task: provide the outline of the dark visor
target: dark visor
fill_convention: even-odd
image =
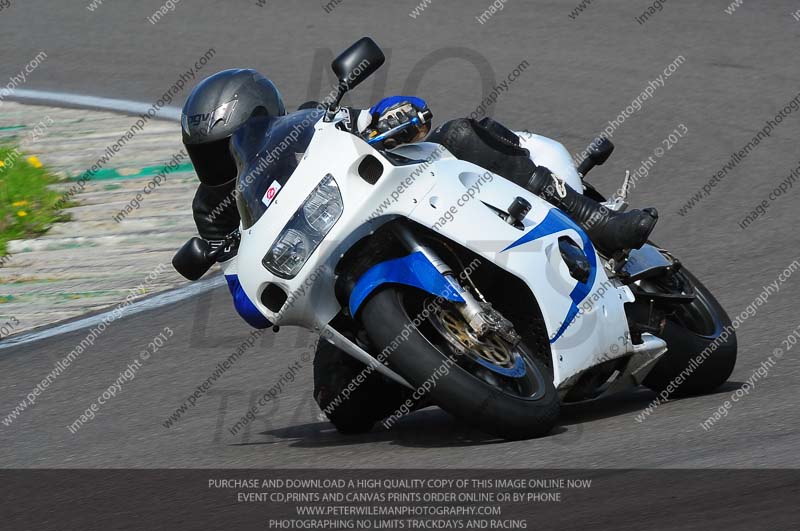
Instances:
[[[203,144],[192,144],[185,146],[200,181],[209,186],[219,186],[235,178],[237,174],[236,164],[232,155],[229,150],[230,137]]]

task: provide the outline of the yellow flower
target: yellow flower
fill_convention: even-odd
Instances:
[[[17,214],[19,217],[23,217],[27,216],[27,212],[23,210],[19,211],[18,210]]]
[[[5,164],[1,159],[0,161],[0,167],[4,167],[5,165]]]
[[[36,156],[31,156],[27,157],[27,162],[28,160],[29,164],[35,168],[40,168],[43,166],[42,164]]]
[[[15,207],[25,206],[29,203],[27,201],[23,200],[21,201],[17,201],[12,203],[12,206]]]

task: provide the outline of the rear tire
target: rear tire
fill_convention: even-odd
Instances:
[[[537,383],[536,391],[527,398],[510,394],[471,373],[460,365],[458,360],[466,356],[456,356],[452,350],[435,345],[413,322],[419,314],[412,311],[413,320],[409,315],[407,299],[419,298],[420,292],[394,286],[390,286],[373,295],[365,304],[361,312],[361,319],[368,334],[378,351],[395,343],[396,347],[388,357],[389,366],[417,388],[437,374],[444,373],[434,383],[427,394],[433,402],[451,414],[485,432],[507,439],[524,439],[542,436],[551,431],[559,416],[560,402],[554,386],[552,376],[545,366],[525,349],[526,377],[535,378]],[[443,371],[447,358],[457,361]]]
[[[735,366],[737,355],[737,341],[735,331],[731,331],[731,321],[723,308],[706,287],[686,269],[682,268],[679,273],[691,284],[697,295],[695,301],[686,306],[685,310],[667,319],[666,325],[661,337],[667,342],[668,350],[657,363],[645,379],[644,384],[651,389],[659,393],[666,390],[670,397],[681,397],[709,393],[715,390],[728,380]],[[675,381],[683,371],[691,369],[693,359],[695,367],[676,387]],[[710,354],[698,365],[702,353],[709,347]],[[730,333],[726,339],[722,340],[723,332],[727,326]],[[672,391],[668,389],[673,382]]]

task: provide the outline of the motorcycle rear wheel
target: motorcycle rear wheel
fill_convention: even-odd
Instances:
[[[680,397],[710,393],[727,381],[733,371],[737,357],[737,338],[730,319],[720,304],[706,287],[693,275],[685,267],[677,273],[682,281],[690,284],[696,295],[695,300],[667,318],[664,331],[660,336],[667,342],[668,350],[656,364],[644,381],[645,386],[659,393],[666,390],[670,397]],[[723,339],[726,326],[730,333]]]

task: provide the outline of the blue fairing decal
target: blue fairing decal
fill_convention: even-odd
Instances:
[[[464,302],[464,300],[447,278],[439,272],[421,252],[416,252],[407,256],[377,264],[364,273],[355,286],[350,297],[349,305],[351,315],[355,315],[359,308],[366,299],[375,289],[384,284],[402,284],[415,287],[448,300],[456,302]]]
[[[516,241],[502,250],[505,251],[546,236],[571,229],[575,231],[580,235],[583,245],[583,250],[590,264],[590,275],[586,283],[578,282],[570,294],[572,302],[569,310],[560,328],[550,341],[551,344],[558,340],[578,314],[580,303],[590,294],[595,281],[597,272],[596,255],[593,245],[587,234],[572,220],[561,211],[555,208],[550,210],[544,220]]]
[[[254,328],[264,329],[273,325],[258,309],[247,296],[242,288],[237,275],[226,275],[225,277],[230,291],[234,301],[234,305],[237,312],[244,320]]]

